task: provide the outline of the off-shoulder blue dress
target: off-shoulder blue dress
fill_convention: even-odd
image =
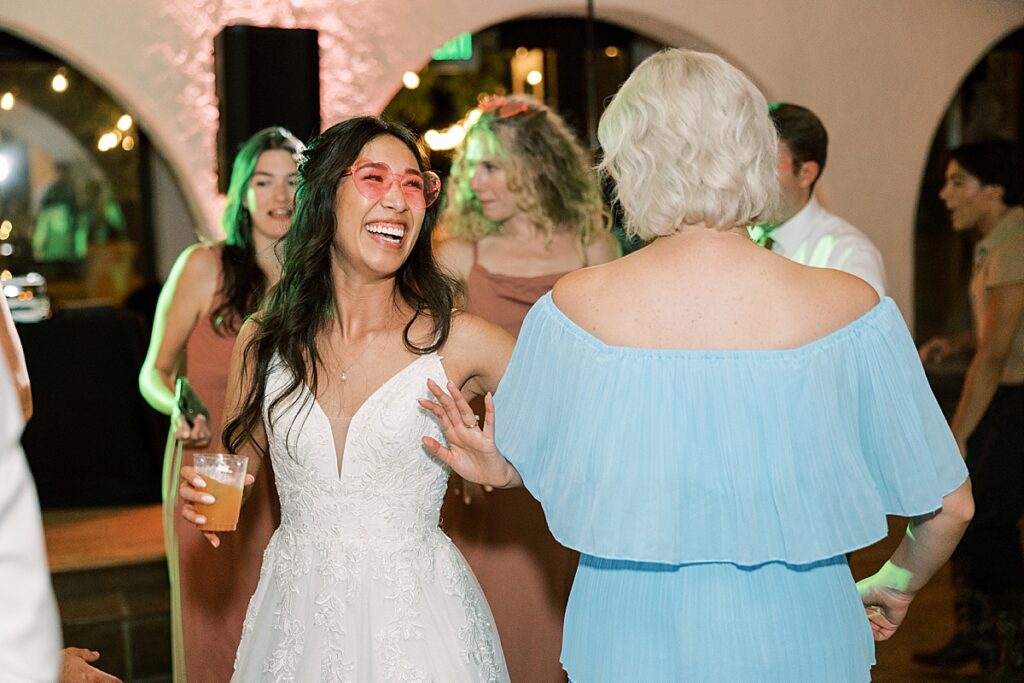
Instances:
[[[496,443],[541,503],[555,538],[583,554],[566,612],[562,663],[574,683],[621,682],[869,681],[874,657],[873,638],[844,555],[886,536],[886,514],[912,516],[933,512],[968,476],[959,451],[927,383],[914,344],[896,305],[888,297],[859,319],[819,340],[788,350],[715,351],[642,349],[608,345],[586,332],[558,310],[549,293],[537,302],[525,321],[512,358],[496,396]]]

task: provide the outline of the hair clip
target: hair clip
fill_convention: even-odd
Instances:
[[[529,103],[523,100],[511,100],[502,95],[489,95],[480,100],[478,107],[482,113],[489,113],[496,110],[499,118],[510,118],[529,111]]]

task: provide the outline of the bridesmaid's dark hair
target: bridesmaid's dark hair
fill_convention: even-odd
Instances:
[[[334,125],[309,144],[301,168],[291,229],[285,239],[281,279],[268,295],[259,313],[253,319],[257,329],[244,352],[248,362],[242,378],[244,402],[238,414],[225,425],[223,442],[232,453],[251,441],[261,453],[263,449],[251,436],[261,420],[268,378],[275,355],[290,373],[290,382],[268,405],[269,423],[276,409],[306,382],[315,397],[322,364],[316,341],[332,319],[334,289],[331,263],[337,226],[337,192],[343,173],[356,161],[364,147],[378,137],[389,136],[401,141],[413,154],[421,171],[428,168],[415,136],[406,126],[367,116],[350,119]],[[443,272],[434,259],[431,237],[439,209],[436,203],[426,209],[421,230],[409,256],[395,274],[395,294],[415,312],[404,327],[404,347],[418,355],[434,352],[446,342],[451,328],[451,312],[459,284]],[[429,343],[420,347],[410,338],[412,326],[422,315],[433,322],[433,334]]]
[[[226,336],[237,334],[243,320],[258,308],[267,288],[267,278],[257,263],[253,241],[251,213],[244,204],[245,196],[262,152],[274,150],[289,151],[299,165],[304,147],[301,141],[284,128],[274,127],[261,130],[249,138],[240,149],[233,164],[226,204],[222,214],[222,225],[227,237],[221,249],[221,260],[223,279],[220,304],[210,312],[210,321],[219,334]]]

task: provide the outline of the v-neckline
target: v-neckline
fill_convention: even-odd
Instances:
[[[433,357],[440,358],[436,352],[419,356],[394,373],[370,394],[355,411],[349,419],[349,423],[343,444],[342,458],[338,472],[338,481],[342,479],[346,459],[343,455],[349,451],[349,442],[356,420],[362,413],[365,407],[385,389],[401,376],[422,360]],[[318,399],[304,379],[302,385],[306,391],[313,399],[313,403],[326,423],[329,432],[336,466],[338,463],[338,450],[334,439],[333,426],[331,419],[321,405]],[[442,364],[442,373],[447,377]]]

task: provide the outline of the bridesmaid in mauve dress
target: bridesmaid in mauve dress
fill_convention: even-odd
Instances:
[[[608,261],[618,256],[618,244],[608,231],[600,193],[588,159],[561,118],[549,108],[526,97],[490,97],[481,102],[482,114],[459,150],[452,171],[446,219],[450,238],[438,245],[439,257],[466,286],[468,298],[465,308],[516,335],[529,308],[567,272]],[[559,545],[548,531],[541,506],[524,490],[497,491],[483,495],[480,488],[454,477],[442,510],[442,524],[475,572],[494,613],[512,680],[544,683],[566,680],[559,661],[563,615],[576,567],[578,554]],[[474,409],[482,416],[482,401]]]
[[[246,608],[257,583],[263,551],[279,520],[279,506],[271,477],[263,477],[254,485],[235,532],[223,534],[221,547],[214,549],[179,515],[178,472],[196,451],[222,451],[220,432],[230,355],[242,320],[258,306],[264,294],[276,282],[281,268],[274,247],[290,228],[298,162],[303,143],[282,128],[269,128],[255,134],[243,145],[234,164],[223,219],[226,241],[193,245],[181,254],[160,295],[149,351],[140,374],[140,390],[154,408],[173,417],[164,460],[163,484],[165,545],[171,584],[172,649],[175,682],[214,683],[230,679]],[[200,416],[191,426],[177,413],[174,387],[178,376],[187,378],[208,409],[209,421]],[[229,574],[232,581],[212,581]]]

